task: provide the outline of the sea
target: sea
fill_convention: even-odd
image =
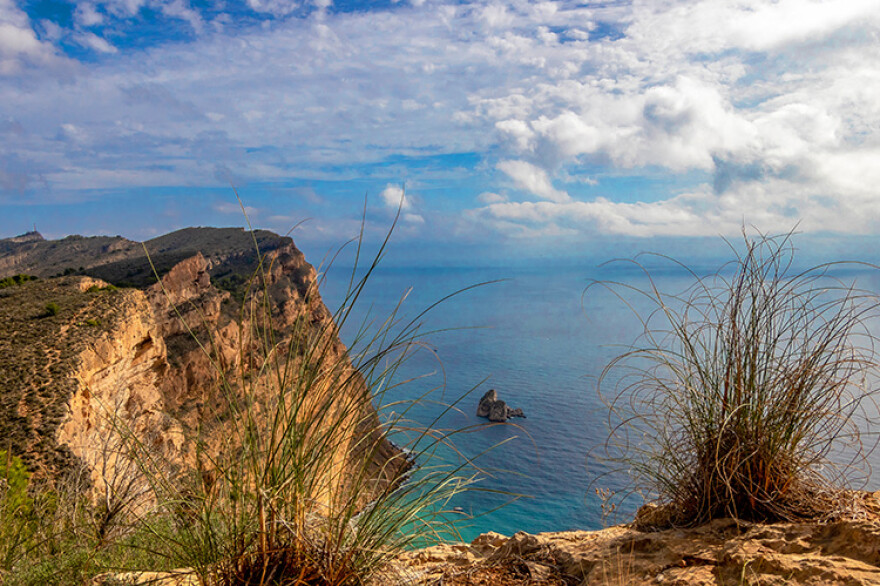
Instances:
[[[450,437],[453,448],[443,448],[440,456],[446,464],[473,462],[461,472],[480,476],[473,489],[460,493],[445,507],[456,512],[456,527],[465,541],[489,530],[504,533],[599,529],[609,523],[628,521],[644,500],[637,494],[629,494],[630,482],[626,471],[602,458],[609,433],[608,407],[602,396],[612,394],[622,375],[614,369],[602,379],[603,372],[613,359],[630,349],[644,329],[643,320],[655,306],[637,291],[655,286],[664,293],[680,293],[695,282],[692,274],[672,266],[651,271],[651,281],[639,267],[625,264],[606,266],[459,268],[377,268],[372,274],[340,331],[344,342],[357,352],[365,331],[374,332],[390,323],[393,332],[412,324],[419,324],[419,344],[391,379],[382,381],[388,389],[383,397],[386,416],[403,412],[402,401],[419,400],[405,412],[413,427],[430,426],[445,430],[461,430]],[[527,417],[511,419],[507,424],[493,425],[475,415],[479,398],[491,388],[511,407],[521,408]],[[351,268],[333,267],[324,273],[320,291],[331,312],[343,303],[352,277]],[[861,283],[880,285],[873,273]]]

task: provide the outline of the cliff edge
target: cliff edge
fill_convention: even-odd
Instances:
[[[268,324],[279,347],[284,347],[292,336],[315,335],[326,339],[325,359],[347,361],[347,351],[317,290],[317,274],[291,240],[265,231],[247,232],[240,229],[189,228],[139,244],[120,237],[69,237],[51,242],[34,233],[0,241],[0,278],[20,273],[41,278],[0,289],[0,414],[1,448],[21,457],[35,481],[51,483],[74,476],[99,493],[111,482],[119,482],[135,466],[120,453],[119,429],[138,438],[172,475],[194,470],[196,446],[192,438],[199,436],[199,449],[219,448],[224,438],[224,418],[228,419],[229,399],[219,390],[221,377],[245,376],[259,365],[251,362],[258,343],[243,335],[256,325],[242,307],[259,299],[270,301]],[[351,438],[357,445],[380,445],[369,465],[378,482],[376,490],[404,464],[399,452],[380,436],[376,426],[362,425],[359,431],[370,438]],[[360,395],[368,393],[364,380],[355,375],[344,393]],[[376,421],[367,401],[363,420]],[[260,262],[264,268],[255,283],[252,279]]]

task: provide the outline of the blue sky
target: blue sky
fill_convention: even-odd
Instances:
[[[539,257],[559,260],[627,255],[646,249],[693,255],[720,250],[719,236],[736,236],[744,224],[772,234],[798,227],[804,248],[817,257],[846,256],[876,260],[880,213],[880,0],[519,1],[355,0],[0,0],[0,208],[3,237],[23,232],[34,224],[47,236],[115,233],[139,240],[189,225],[242,225],[230,184],[238,188],[254,225],[284,233],[304,219],[292,236],[312,258],[356,235],[366,200],[368,238],[378,238],[403,202],[393,255],[395,262],[437,264],[499,263]]]

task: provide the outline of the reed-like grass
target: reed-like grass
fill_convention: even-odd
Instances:
[[[877,315],[878,297],[833,276],[848,263],[823,264],[803,271],[796,268],[792,234],[777,237],[745,235],[741,246],[729,245],[736,258],[707,277],[688,271],[694,283],[681,294],[663,293],[640,257],[633,261],[647,276],[647,287],[638,288],[620,283],[600,283],[630,305],[642,321],[645,330],[633,347],[611,362],[600,377],[600,393],[609,407],[610,434],[605,456],[631,475],[634,490],[662,505],[663,515],[654,514],[649,525],[694,525],[727,516],[745,520],[789,520],[831,515],[837,511],[855,470],[864,470],[866,447],[862,442],[864,418],[876,413],[876,375],[875,336],[868,322]],[[647,313],[635,307],[652,306]]]
[[[449,534],[447,501],[474,481],[467,461],[440,465],[430,457],[454,434],[426,427],[417,430],[407,422],[408,404],[391,401],[386,394],[400,383],[399,368],[421,344],[420,317],[402,321],[397,311],[377,322],[365,322],[348,351],[338,341],[339,329],[346,325],[384,250],[384,243],[371,263],[353,271],[349,289],[333,320],[315,320],[312,310],[319,302],[316,283],[303,297],[294,324],[281,335],[271,285],[274,268],[264,255],[249,283],[239,317],[237,369],[226,368],[210,331],[200,337],[204,351],[211,359],[219,380],[213,416],[223,421],[204,422],[205,435],[194,438],[198,472],[185,478],[165,476],[163,463],[144,445],[131,438],[145,475],[153,485],[158,506],[142,523],[155,538],[152,553],[166,559],[171,566],[191,568],[204,585],[314,585],[357,586],[390,572],[389,560],[412,543]],[[393,436],[398,441],[407,436],[409,444],[393,448],[388,440]],[[414,461],[422,467],[418,475],[410,475]]]

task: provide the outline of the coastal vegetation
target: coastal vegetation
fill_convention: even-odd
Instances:
[[[863,433],[867,421],[877,416],[876,325],[878,298],[874,292],[861,290],[845,279],[847,263],[825,264],[803,270],[797,268],[792,234],[773,237],[759,234],[730,247],[736,258],[707,277],[690,270],[693,284],[681,293],[661,292],[640,257],[632,262],[646,274],[648,286],[642,288],[618,283],[601,283],[633,307],[651,306],[647,312],[637,310],[645,331],[633,348],[613,360],[603,374],[599,385],[609,410],[610,435],[603,455],[632,476],[632,490],[657,505],[643,510],[639,521],[648,526],[695,526],[717,518],[766,521],[830,518],[845,513],[851,500],[850,485],[865,468],[865,457],[872,447]]]
[[[382,250],[364,270],[353,269],[350,288],[333,319],[316,331],[307,312],[301,312],[287,341],[279,339],[273,326],[274,304],[265,285],[274,267],[261,264],[242,290],[239,373],[229,378],[208,340],[203,350],[215,360],[228,433],[219,446],[198,442],[198,474],[168,482],[162,462],[155,459],[146,445],[136,444],[137,456],[163,510],[142,519],[144,529],[156,537],[154,553],[167,559],[170,566],[192,568],[203,583],[220,585],[283,584],[354,586],[381,575],[392,557],[415,542],[423,544],[454,535],[446,502],[474,480],[467,461],[449,465],[434,458],[437,449],[450,443],[452,434],[431,427],[419,428],[407,420],[408,403],[387,398],[399,383],[396,371],[421,342],[419,319],[400,321],[396,310],[377,327],[363,325],[348,351],[339,352],[337,333],[347,322],[380,257]],[[315,282],[302,303],[307,308],[318,289]],[[418,474],[411,473],[415,462],[422,466]],[[402,445],[390,448],[390,437]],[[370,464],[382,462],[378,471]]]

